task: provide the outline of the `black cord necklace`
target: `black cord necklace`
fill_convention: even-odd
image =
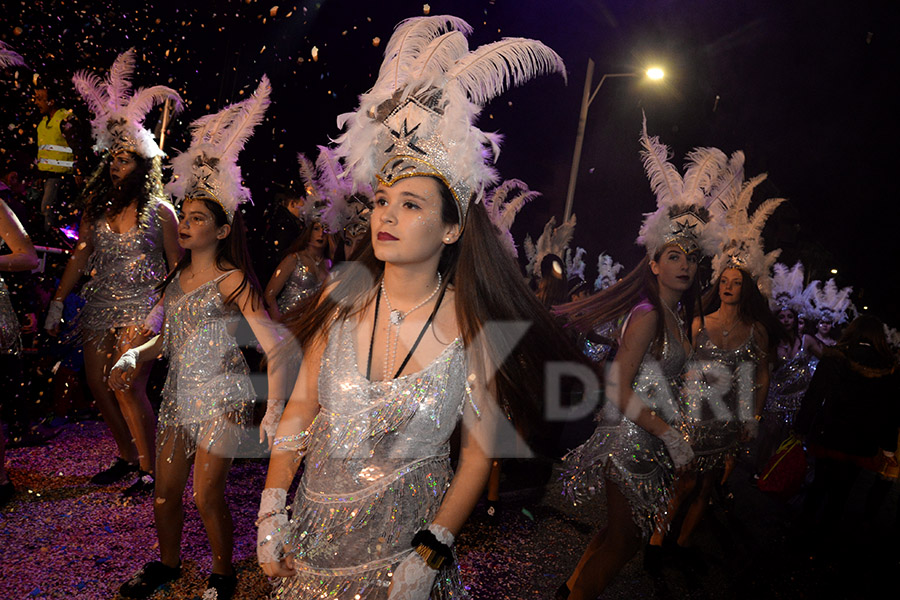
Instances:
[[[443,299],[446,288],[445,286],[440,292],[434,307],[426,322],[393,378],[396,379],[406,366],[427,330],[432,323]],[[381,292],[379,289],[376,300],[373,323],[373,328],[370,340],[369,350],[367,363],[366,378],[371,381],[371,374],[372,358],[376,328],[377,328]]]

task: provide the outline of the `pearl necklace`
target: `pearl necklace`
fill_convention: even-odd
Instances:
[[[439,290],[442,283],[442,277],[439,271],[437,274],[438,278],[437,285],[428,297],[408,311],[404,312],[394,309],[391,305],[385,286],[383,277],[381,281],[381,292],[385,300],[386,305],[389,311],[389,317],[387,325],[386,344],[386,358],[383,371],[383,379],[388,380],[395,366],[396,352],[400,335],[399,330],[400,326],[406,317],[432,300]],[[392,328],[396,325],[397,331],[392,344],[391,339]]]

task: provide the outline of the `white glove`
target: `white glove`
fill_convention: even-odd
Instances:
[[[260,424],[260,442],[262,443],[268,439],[268,443],[271,450],[277,428],[284,410],[285,402],[278,399],[268,399],[266,412]]]
[[[257,555],[259,564],[282,561],[283,556],[283,545],[287,532],[288,518],[285,510],[287,494],[287,490],[280,488],[265,488],[262,493],[258,518],[256,522],[258,528],[257,547]]]
[[[695,456],[690,444],[685,440],[681,433],[673,428],[672,427],[658,437],[664,443],[676,469],[679,469],[688,465],[694,460]]]
[[[136,368],[139,352],[137,348],[132,348],[125,351],[119,358],[113,366],[112,370],[118,369],[126,373]]]
[[[145,319],[144,322],[144,327],[155,335],[160,333],[161,330],[164,323],[165,313],[162,302],[158,302],[153,308]]]
[[[430,596],[438,571],[428,566],[423,558],[414,549],[394,570],[392,584],[388,600],[427,600]],[[451,547],[455,538],[450,531],[442,526],[432,523],[428,528],[440,542]]]
[[[50,303],[44,326],[45,329],[49,331],[52,330],[62,323],[63,319],[63,311],[64,305],[62,301],[54,300],[50,302]]]

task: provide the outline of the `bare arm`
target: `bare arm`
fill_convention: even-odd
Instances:
[[[155,359],[162,353],[163,347],[162,335],[156,335],[141,345],[127,351],[135,353],[135,363],[138,364]],[[120,358],[110,371],[108,382],[110,389],[117,391],[122,391],[126,390],[130,387],[134,369],[129,367],[123,367]]]
[[[35,269],[38,265],[38,259],[33,244],[15,214],[9,208],[6,203],[0,200],[0,237],[12,252],[0,256],[0,271],[25,271]]]
[[[277,319],[281,317],[279,309],[277,305],[277,297],[281,292],[297,264],[298,260],[296,253],[291,253],[282,260],[271,277],[265,289],[264,294],[265,301],[270,313]]]
[[[806,348],[808,348],[813,355],[818,358],[821,358],[824,350],[824,345],[816,338],[807,334],[803,334],[803,343]]]
[[[166,257],[168,269],[171,271],[180,260],[183,254],[183,250],[178,243],[178,219],[172,206],[167,203],[160,203],[158,210],[158,215],[162,225],[163,239],[163,246]]]
[[[52,300],[62,301],[71,293],[83,273],[89,259],[94,249],[93,240],[94,229],[93,224],[87,222],[83,217],[79,229],[79,241],[72,255],[67,264],[59,286]]]

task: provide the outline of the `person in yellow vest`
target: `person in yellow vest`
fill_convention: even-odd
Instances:
[[[74,146],[74,120],[70,109],[57,107],[58,98],[52,85],[44,85],[35,89],[34,101],[43,118],[37,126],[37,168],[44,181],[44,190],[41,202],[40,211],[44,218],[45,228],[49,228],[59,222],[58,218],[60,189],[65,177],[74,175],[76,185],[80,186],[81,175],[76,166]]]

